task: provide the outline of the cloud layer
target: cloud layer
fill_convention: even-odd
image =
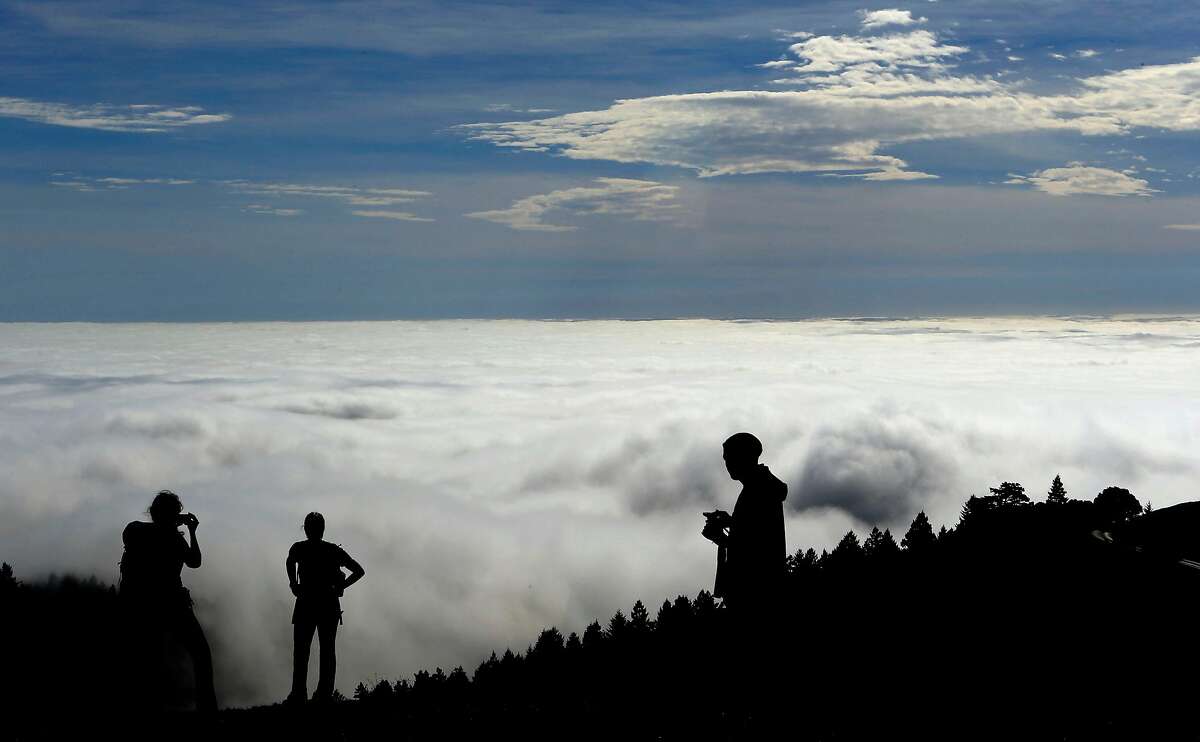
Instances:
[[[880,525],[901,531],[922,507],[936,524],[953,523],[962,499],[1002,480],[1021,481],[1035,495],[1059,472],[1073,496],[1089,497],[1108,484],[1120,484],[1160,506],[1194,497],[1194,371],[1200,346],[1200,321],[1186,318],[1157,321],[1085,320],[722,322],[475,322],[191,325],[0,325],[0,411],[0,556],[25,577],[69,569],[115,580],[122,526],[141,516],[154,490],[171,486],[200,518],[205,567],[185,574],[214,645],[224,703],[272,702],[286,694],[290,661],[289,596],[281,562],[308,510],[326,514],[329,536],[362,561],[369,574],[345,599],[346,624],[339,637],[339,682],[344,692],[360,679],[479,662],[491,649],[524,646],[546,624],[574,631],[633,602],[695,592],[711,584],[712,548],[698,536],[701,510],[732,506],[738,488],[723,471],[719,443],[732,432],[751,429],[765,441],[765,461],[790,485],[788,547],[831,547],[846,529]]]

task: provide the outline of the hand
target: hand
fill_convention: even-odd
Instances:
[[[198,518],[193,514],[190,513],[181,515],[182,524],[186,526],[191,531],[195,531],[199,523]]]
[[[727,539],[727,535],[725,534],[724,530],[712,524],[708,524],[701,532],[702,536],[716,544],[721,545],[725,543]]]
[[[706,519],[706,526],[713,526],[719,528],[725,528],[730,526],[732,522],[732,516],[724,510],[716,510],[702,513]]]

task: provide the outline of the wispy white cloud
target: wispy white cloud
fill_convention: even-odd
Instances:
[[[153,178],[103,177],[89,177],[73,174],[53,174],[60,179],[49,181],[52,186],[72,189],[83,192],[94,192],[104,190],[125,190],[133,186],[149,185],[154,186],[161,185],[174,186],[195,184],[194,180],[188,179],[159,177]]]
[[[1151,188],[1146,180],[1136,178],[1129,174],[1105,168],[1086,166],[1079,163],[1071,163],[1064,167],[1046,169],[1027,175],[1010,174],[1010,179],[1005,183],[1030,185],[1050,195],[1061,196],[1084,194],[1110,196],[1149,195],[1157,191]]]
[[[1200,231],[1200,224],[1169,224],[1164,226],[1164,228],[1169,230],[1186,231]]]
[[[233,118],[229,113],[211,114],[196,106],[172,107],[147,104],[124,105],[96,104],[82,106],[10,97],[0,97],[0,117],[16,118],[51,125],[118,132],[159,133],[182,127],[225,122]]]
[[[355,216],[370,218],[377,218],[401,221],[424,222],[431,222],[435,220],[431,218],[421,217],[409,212],[386,210],[355,210],[350,213]]]
[[[597,185],[558,190],[521,199],[515,202],[507,209],[467,213],[467,217],[495,222],[522,231],[564,232],[577,230],[576,226],[547,223],[544,219],[549,212],[557,211],[567,215],[610,215],[626,217],[640,221],[671,221],[677,217],[679,206],[675,200],[678,188],[651,181],[617,178],[597,178]]]
[[[484,110],[491,112],[506,112],[531,114],[550,113],[554,112],[554,109],[544,108],[522,108],[506,103],[490,104],[486,106]]]
[[[350,205],[375,206],[394,205],[413,202],[431,196],[431,192],[420,190],[346,186],[334,186],[286,183],[257,183],[241,180],[225,181],[232,190],[240,193],[281,197],[298,197],[331,199],[341,201]]]
[[[864,30],[868,30],[889,25],[896,25],[907,26],[926,22],[928,19],[924,17],[914,18],[911,11],[896,9],[883,9],[875,11],[860,10],[859,14],[861,21],[861,26]]]
[[[904,160],[885,153],[886,147],[909,142],[959,139],[1001,134],[1060,131],[1085,135],[1130,135],[1136,127],[1200,131],[1200,57],[1181,63],[1140,67],[1079,79],[1077,90],[1055,95],[1028,93],[1022,82],[1006,82],[996,77],[961,74],[954,70],[956,59],[970,50],[966,46],[946,43],[928,29],[881,35],[814,36],[790,45],[788,57],[762,63],[767,70],[791,74],[773,81],[802,89],[787,91],[729,90],[617,100],[610,108],[524,121],[470,124],[461,127],[470,138],[517,150],[552,153],[570,158],[674,166],[695,170],[701,177],[771,172],[875,173],[873,180],[913,179]]]
[[[894,167],[863,173],[822,173],[823,177],[839,177],[860,178],[864,180],[877,182],[922,180],[929,179],[936,179],[940,176],[922,172],[902,169]]]
[[[288,217],[298,216],[304,213],[302,209],[280,208],[265,204],[248,204],[241,209],[246,212],[255,214]]]
[[[1099,52],[1093,49],[1082,49],[1075,52],[1074,53],[1075,56],[1081,58],[1091,58],[1099,55]]]
[[[270,197],[281,199],[323,199],[335,201],[350,207],[385,207],[418,202],[432,195],[429,191],[411,189],[291,183],[259,183],[243,180],[224,181],[224,185],[239,194]],[[351,214],[356,216],[407,221],[433,221],[405,211],[381,209],[352,209]]]

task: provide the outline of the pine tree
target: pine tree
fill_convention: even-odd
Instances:
[[[649,618],[647,610],[641,600],[637,600],[631,610],[629,625],[631,632],[638,635],[645,635],[650,633],[653,628],[653,624]]]
[[[582,643],[585,650],[591,652],[598,651],[604,643],[605,639],[604,631],[598,621],[593,621],[586,627],[582,639]]]
[[[392,685],[387,679],[383,679],[370,691],[369,698],[373,701],[385,701],[391,698],[393,693]],[[357,688],[355,695],[357,700]]]
[[[0,595],[8,599],[11,594],[15,599],[15,595],[21,583],[16,579],[11,565],[6,562],[0,566]]]
[[[531,654],[546,659],[554,658],[560,655],[564,647],[564,640],[560,632],[556,628],[552,627],[542,631],[538,637],[532,650]]]
[[[1060,475],[1056,474],[1048,492],[1046,502],[1052,505],[1061,505],[1067,503],[1067,493],[1061,479]]]
[[[628,621],[622,611],[618,610],[610,620],[607,632],[608,639],[619,640],[623,638],[627,632],[628,626]]]
[[[934,546],[937,540],[928,517],[923,510],[917,514],[901,542],[901,547],[912,553],[921,553]]]
[[[840,541],[827,558],[827,567],[836,570],[849,570],[857,568],[861,563],[864,555],[863,550],[858,538],[854,532],[850,530]]]
[[[670,622],[671,606],[671,602],[665,598],[663,603],[658,610],[655,621],[656,626],[662,626],[665,619],[668,623]]]
[[[470,685],[470,681],[463,667],[457,666],[448,676],[446,682],[446,690],[450,693],[452,698],[458,700],[462,699]],[[391,690],[389,686],[388,690]]]
[[[899,553],[899,548],[890,532],[890,528],[880,533],[878,527],[874,527],[862,546],[863,554],[869,559],[880,559],[885,560]]]

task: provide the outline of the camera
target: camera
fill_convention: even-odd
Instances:
[[[724,530],[731,525],[732,518],[727,512],[720,510],[716,510],[709,512],[703,512],[706,522],[701,535],[715,543],[721,543],[726,535]]]

